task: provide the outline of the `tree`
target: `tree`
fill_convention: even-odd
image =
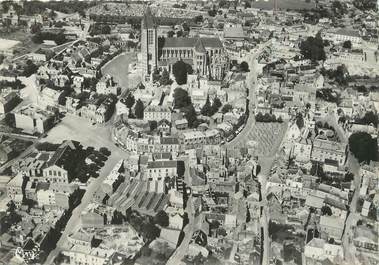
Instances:
[[[195,265],[205,264],[204,263],[205,258],[202,256],[201,252],[200,251],[193,259],[192,263]]]
[[[304,119],[302,114],[300,113],[299,112],[296,116],[296,124],[300,130],[301,129],[304,127]]]
[[[151,120],[153,121],[149,121],[150,132],[151,131],[153,131],[157,129],[158,125],[158,124],[156,120]]]
[[[352,48],[352,44],[350,40],[348,40],[343,43],[343,48],[350,49]]]
[[[183,36],[183,31],[180,30],[176,32],[176,34],[178,38]]]
[[[187,23],[183,23],[182,25],[183,31],[187,32],[187,34],[190,30],[190,28]]]
[[[40,32],[38,32],[38,33],[32,36],[32,41],[37,44],[41,44],[43,41],[43,40],[42,36]]]
[[[174,90],[173,98],[174,96],[174,108],[183,108],[188,106],[193,103],[191,103],[191,99],[189,96],[187,91],[179,87]]]
[[[154,83],[160,80],[161,76],[158,70],[155,68],[153,71],[152,75],[153,83]]]
[[[246,223],[249,223],[251,220],[251,216],[250,211],[248,206],[245,208],[247,208],[246,215]]]
[[[375,128],[376,127],[377,127],[379,119],[378,114],[377,114],[372,111],[368,111],[370,112],[366,112],[363,118],[357,120],[358,123],[368,125],[373,124]]]
[[[30,27],[30,32],[33,34],[39,33],[41,30],[42,25],[38,23],[33,23]]]
[[[247,62],[243,61],[244,62],[241,62],[240,66],[240,70],[243,72],[249,72],[249,66]]]
[[[331,7],[334,13],[338,15],[344,15],[346,13],[346,9],[344,5],[339,1],[334,1],[333,3],[332,1],[332,5]]]
[[[192,102],[190,105],[184,108],[182,108],[182,110],[184,113],[184,115],[188,122],[188,126],[191,128],[196,128],[198,126],[198,122],[196,112],[192,104]]]
[[[326,57],[324,49],[324,44],[320,33],[319,33],[314,37],[308,37],[304,42],[303,40],[300,44],[300,51],[304,58],[309,59],[313,61],[324,60],[326,59]]]
[[[213,9],[212,10],[208,10],[208,15],[212,17],[215,17],[217,13],[217,11]]]
[[[231,104],[225,104],[222,109],[223,110],[221,110],[223,114],[227,113],[233,110],[233,108]]]
[[[353,155],[357,158],[359,162],[365,162],[369,163],[372,159],[372,161],[376,161],[377,159],[378,147],[376,139],[373,139],[370,134],[369,134],[365,132],[357,132],[352,134],[349,138],[349,149]]]
[[[197,24],[203,22],[203,16],[201,15],[196,16],[194,18],[194,22]]]
[[[143,103],[139,98],[136,103],[135,110],[135,114],[136,118],[141,119],[143,119],[144,115],[144,105]]]
[[[321,211],[322,215],[326,215],[330,216],[332,215],[332,211],[330,207],[325,205],[323,207],[322,205]]]
[[[170,78],[169,72],[168,72],[166,68],[164,68],[164,69],[161,76],[159,81],[161,85],[166,86],[166,85],[170,85],[172,82]]]
[[[167,227],[169,224],[169,217],[165,211],[162,210],[160,211],[155,215],[154,220],[155,223],[163,227]]]
[[[124,102],[127,107],[129,108],[129,113],[130,111],[130,110],[133,106],[135,103],[135,99],[134,97],[130,92],[125,100],[125,102]]]
[[[24,76],[28,77],[37,72],[38,68],[31,60],[27,60],[26,63],[26,65],[24,69],[23,74]]]
[[[148,238],[149,242],[151,239],[151,241],[158,237],[160,234],[160,229],[153,224],[151,223],[144,223],[142,226],[142,232],[144,235],[144,237]]]
[[[111,27],[110,26],[106,24],[107,25],[103,25],[101,28],[101,34],[110,34],[111,30]]]
[[[350,172],[347,172],[344,177],[344,181],[346,182],[350,182],[354,180],[354,174]]]
[[[169,31],[168,30],[167,35],[168,38],[172,38],[174,36],[175,32],[173,31]]]
[[[212,104],[212,115],[216,113],[222,105],[222,104],[219,98],[217,97],[215,97]]]
[[[211,116],[212,114],[212,107],[209,99],[209,95],[208,95],[205,103],[201,110],[201,114],[205,116]]]
[[[347,85],[348,83],[347,79],[348,73],[348,71],[345,65],[339,65],[334,73],[334,77],[336,82],[341,85]]]
[[[363,11],[368,10],[375,10],[376,8],[377,1],[375,0],[353,0],[353,5],[357,8]]]
[[[178,85],[182,85],[187,83],[187,78],[188,74],[187,69],[187,64],[180,60],[181,61],[177,61],[173,66],[173,73],[175,77],[176,81]]]

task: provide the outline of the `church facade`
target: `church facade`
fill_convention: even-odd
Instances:
[[[158,26],[149,8],[147,8],[141,23],[141,66],[144,77],[148,78],[155,69],[161,69],[165,68],[171,72],[172,66],[180,59],[191,66],[195,74],[214,80],[221,80],[224,76],[227,66],[227,57],[222,44],[219,38],[188,38],[184,37],[178,38],[164,38],[160,48],[158,45]]]

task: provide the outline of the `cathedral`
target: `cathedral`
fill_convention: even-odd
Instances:
[[[160,48],[158,45],[158,26],[151,12],[148,6],[142,19],[141,28],[141,66],[143,76],[148,79],[155,68],[161,70],[165,68],[170,72],[173,66],[179,59],[190,65],[195,73],[202,77],[206,77],[212,80],[221,80],[224,76],[227,65],[227,58],[221,42],[219,38],[188,38],[184,37],[176,38],[164,38]]]

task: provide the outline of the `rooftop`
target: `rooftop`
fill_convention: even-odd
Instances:
[[[165,41],[163,49],[164,48],[195,48],[199,40],[200,40],[202,45],[206,48],[222,48],[223,46],[219,38],[189,38],[182,37],[178,38],[166,38]]]

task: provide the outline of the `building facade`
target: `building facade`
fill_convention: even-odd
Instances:
[[[142,58],[141,64],[142,72],[145,77],[150,75],[154,69],[157,69],[158,61],[158,42],[157,25],[149,7],[146,10],[142,20],[141,27],[141,54]]]
[[[141,25],[141,67],[143,75],[147,80],[155,69],[161,69],[165,68],[172,72],[172,67],[177,61],[181,60],[191,66],[194,73],[202,76],[206,76],[215,80],[222,80],[227,66],[227,57],[220,39],[215,37],[209,38],[195,37],[189,38],[185,37],[175,38],[165,38],[162,42],[159,48],[158,41],[158,35],[157,31],[159,27],[156,22],[151,12],[150,8],[147,8],[143,17]]]

